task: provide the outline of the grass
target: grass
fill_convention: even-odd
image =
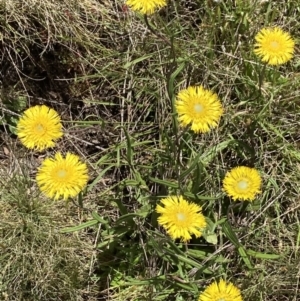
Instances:
[[[229,280],[241,289],[244,301],[299,301],[300,235],[299,216],[299,173],[300,161],[298,123],[299,115],[299,64],[298,33],[300,28],[298,1],[170,1],[167,7],[146,19],[124,6],[122,1],[56,1],[8,1],[0,2],[1,90],[0,210],[1,214],[0,233],[0,300],[79,300],[196,300],[207,284],[221,278]],[[35,183],[35,173],[42,160],[58,151],[76,153],[89,165],[90,181],[82,195],[83,208],[78,205],[78,199],[71,202],[54,202],[41,195]],[[225,112],[218,128],[207,134],[197,135],[179,126],[173,108],[175,96],[181,88],[201,84],[213,90],[221,99]],[[203,238],[191,240],[188,244],[172,241],[157,223],[156,204],[163,196],[179,193],[203,206],[203,212],[210,222]],[[18,117],[24,109],[35,104],[45,104],[57,110],[63,119],[65,135],[53,149],[40,153],[26,151],[14,133]],[[287,30],[296,40],[295,57],[288,63],[279,67],[265,67],[253,53],[254,36],[262,27],[275,25]],[[252,204],[234,203],[222,193],[222,181],[226,172],[237,165],[256,167],[261,173],[263,180],[262,192]]]

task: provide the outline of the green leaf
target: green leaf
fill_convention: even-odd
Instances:
[[[101,171],[99,174],[87,188],[87,192],[91,191],[93,188],[99,181],[107,171],[113,167],[113,165],[111,165],[107,167],[102,170]]]
[[[152,54],[150,55],[146,55],[142,57],[140,57],[130,62],[128,62],[122,67],[125,69],[127,69],[136,64],[147,59],[152,57],[154,55]]]
[[[116,198],[115,200],[114,198],[114,202],[117,204],[118,208],[119,209],[122,216],[128,214],[128,210],[127,209],[122,202],[122,200]]]
[[[247,254],[245,249],[244,248],[240,243],[237,236],[236,235],[228,221],[225,221],[222,225],[223,232],[224,232],[226,236],[237,249],[242,259],[246,265],[249,269],[253,269],[253,267]]]
[[[222,227],[223,231],[228,239],[233,243],[236,248],[238,248],[242,245],[239,242],[239,241],[231,226],[228,222],[229,221],[225,221],[222,225]]]
[[[144,213],[130,213],[123,215],[117,220],[116,220],[115,224],[118,225],[123,222],[125,222],[129,221],[131,223],[133,222],[133,218],[138,217],[140,217],[145,218]]]
[[[100,223],[104,224],[108,224],[108,221],[105,220],[96,213],[98,212],[93,211],[92,213],[92,217]]]
[[[192,249],[190,249],[185,253],[188,255],[194,258],[197,258],[203,260],[208,260],[208,259],[215,263],[226,263],[231,261],[225,258],[221,255],[214,255],[211,253],[206,252],[204,251]]]
[[[166,277],[165,275],[162,275],[158,276],[151,278],[139,280],[140,279],[135,279],[127,277],[126,280],[129,282],[124,282],[121,284],[118,285],[121,286],[127,286],[146,285],[150,285],[157,282],[161,282],[161,281],[166,279]]]
[[[9,124],[9,129],[11,133],[17,135],[17,128],[14,126]]]
[[[246,265],[249,269],[253,269],[253,267],[247,254],[246,251],[243,246],[241,246],[238,248],[238,252]]]
[[[190,164],[190,165],[185,171],[180,174],[179,179],[181,181],[183,181],[185,178],[187,176],[192,172],[195,167],[199,162],[200,156],[201,158],[201,153],[198,153],[198,154]]]
[[[93,226],[99,223],[98,221],[94,219],[95,220],[91,220],[81,224],[77,226],[72,227],[64,228],[59,231],[62,233],[68,233],[78,231],[86,228],[89,227]]]
[[[194,200],[215,200],[219,198],[219,196],[215,197],[207,196],[203,195],[195,194],[192,193],[187,191],[188,192],[184,192],[183,195]]]
[[[132,165],[133,163],[133,153],[134,155],[132,144],[132,140],[130,136],[125,127],[122,127],[126,137],[126,146],[127,144],[126,150],[126,154],[129,165]]]
[[[188,283],[186,284],[178,281],[174,281],[174,279],[171,281],[175,282],[173,283],[177,285],[176,286],[180,287],[185,290],[188,291],[192,291],[192,284],[188,284]]]
[[[202,154],[200,158],[202,163],[204,164],[208,164],[215,158],[218,153],[227,148],[230,143],[232,143],[233,140],[226,140],[228,141],[224,141],[211,148],[209,148]]]
[[[195,258],[198,258],[202,260],[206,260],[211,254],[212,253],[208,253],[204,251],[192,249],[188,249],[187,253],[190,257],[191,256]]]
[[[186,62],[182,62],[178,67],[170,76],[168,80],[168,91],[170,96],[173,95],[174,85],[174,83],[175,79],[184,68],[186,64]]]
[[[139,215],[139,216],[146,217],[152,212],[152,208],[150,204],[148,203],[147,203],[137,210],[136,211],[135,213]]]
[[[212,244],[215,245],[218,243],[218,239],[216,234],[215,233],[205,234],[203,232],[203,236],[204,238],[207,242]]]
[[[147,190],[149,190],[149,189],[146,183],[139,172],[136,169],[134,172],[134,176],[136,180],[139,184],[138,186],[141,186],[139,187]]]
[[[256,258],[270,260],[274,259],[278,259],[282,257],[281,255],[276,254],[272,254],[257,252],[253,250],[247,249],[246,252],[247,254]]]
[[[204,218],[206,219],[207,225],[205,229],[204,229],[202,234],[203,234],[204,239],[209,243],[216,245],[218,243],[218,239],[217,236],[214,231],[215,231],[216,226],[214,222],[210,219],[208,217]]]
[[[123,182],[125,186],[127,186],[138,187],[140,183],[138,181],[130,179],[127,179],[122,182],[122,184]]]
[[[149,177],[149,179],[153,182],[169,187],[173,188],[177,188],[177,189],[179,188],[178,183],[173,182],[165,180],[161,180],[156,178]]]

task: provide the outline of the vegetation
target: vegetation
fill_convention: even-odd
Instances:
[[[197,300],[201,292],[215,280],[226,279],[240,289],[244,301],[300,301],[299,271],[300,265],[299,183],[300,179],[299,122],[299,51],[297,47],[300,26],[299,17],[299,4],[297,0],[273,1],[253,0],[217,1],[211,0],[169,1],[167,6],[147,16],[134,12],[121,0],[68,0],[62,1],[6,0],[0,2],[1,99],[0,192],[0,300],[18,301],[151,300]],[[37,169],[46,157],[53,156],[58,152],[76,154],[89,168],[89,184],[76,199],[52,201],[41,193],[36,182]],[[179,124],[174,104],[178,91],[198,84],[218,94],[224,111],[218,126],[207,133],[196,133]],[[180,195],[201,207],[207,224],[202,236],[186,242],[171,239],[157,221],[158,215],[155,209],[160,200],[171,195]],[[46,105],[56,110],[63,121],[64,135],[53,148],[43,151],[27,150],[16,136],[17,122],[23,111],[35,105]],[[294,57],[288,62],[279,66],[264,64],[254,52],[255,35],[263,28],[275,26],[287,31],[296,42]],[[222,189],[222,182],[227,172],[238,165],[257,169],[262,179],[261,193],[252,202],[231,200]]]

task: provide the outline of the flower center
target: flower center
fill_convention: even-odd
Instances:
[[[248,188],[248,182],[244,180],[240,180],[242,181],[239,181],[237,185],[239,189],[244,190]]]
[[[43,125],[42,124],[38,124],[35,126],[35,130],[39,133],[44,133],[45,131],[45,129]]]
[[[177,213],[177,217],[178,221],[184,221],[186,218],[185,214],[183,213]]]
[[[277,49],[279,48],[279,43],[276,41],[271,41],[270,46],[272,47],[270,48]]]
[[[195,104],[194,107],[194,111],[197,113],[201,113],[203,110],[203,106],[200,104]]]
[[[67,174],[67,172],[63,169],[61,169],[57,171],[57,176],[60,178],[65,178]]]

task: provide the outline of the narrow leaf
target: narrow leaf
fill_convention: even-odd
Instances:
[[[243,246],[241,246],[238,248],[238,252],[245,263],[249,269],[253,269],[253,267],[247,254]]]
[[[127,69],[132,66],[138,63],[151,57],[152,57],[153,54],[149,55],[146,55],[142,57],[140,57],[132,61],[126,63],[123,67],[125,69]]]
[[[150,180],[156,183],[164,185],[168,187],[175,188],[179,189],[178,188],[178,184],[177,183],[165,180],[161,180],[156,178],[149,177]]]
[[[184,62],[182,62],[179,66],[170,76],[168,83],[168,89],[169,95],[172,95],[173,94],[174,84],[175,79],[184,68],[186,63]]]
[[[62,233],[68,233],[78,231],[94,225],[98,224],[98,221],[94,219],[95,220],[91,220],[81,224],[77,226],[72,227],[64,228],[59,231]]]
[[[199,164],[199,158],[201,157],[201,153],[198,153],[198,154],[190,164],[188,168],[183,172],[180,174],[179,179],[181,181],[183,181],[187,175],[188,176],[191,173],[197,164],[198,162]]]
[[[237,236],[236,235],[228,221],[225,221],[222,225],[223,232],[224,232],[226,236],[237,249],[242,259],[246,265],[249,269],[253,269],[252,265],[248,256],[244,248],[240,243]]]
[[[275,254],[265,253],[257,252],[253,250],[247,249],[246,252],[247,254],[256,258],[270,260],[274,259],[278,259],[282,257],[281,255]]]
[[[208,164],[215,158],[217,154],[223,150],[228,147],[228,145],[233,141],[231,140],[226,140],[228,141],[224,141],[215,146],[211,148],[209,148],[202,154],[200,158],[202,163],[204,164]]]
[[[233,243],[236,248],[240,247],[241,244],[239,242],[237,237],[228,221],[225,221],[222,225],[222,227],[223,231],[228,239]]]
[[[117,220],[116,220],[115,224],[118,225],[123,222],[129,221],[132,222],[133,220],[133,218],[138,217],[144,217],[142,218],[146,217],[142,214],[134,213],[130,213],[128,214],[123,215]]]
[[[104,220],[103,218],[99,216],[97,212],[93,211],[92,213],[92,217],[100,223],[104,224],[108,224],[108,221]]]

